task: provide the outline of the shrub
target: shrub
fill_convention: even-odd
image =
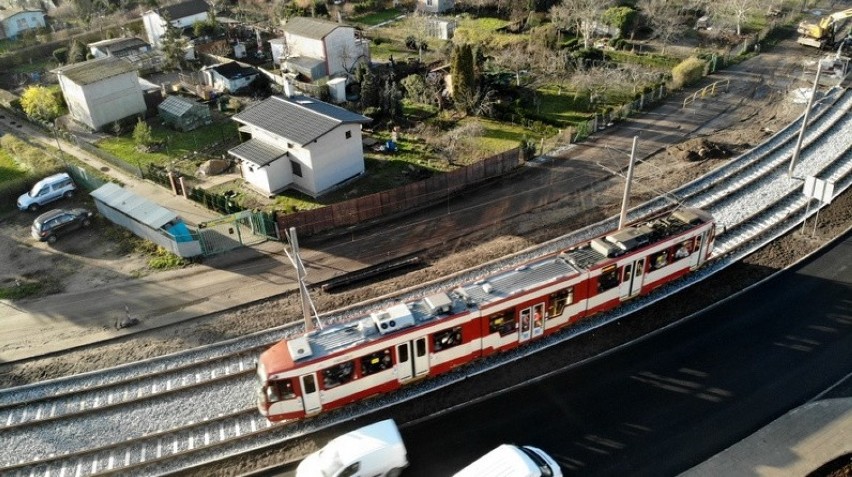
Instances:
[[[158,247],[154,253],[155,256],[149,259],[148,266],[153,269],[159,270],[163,270],[181,268],[190,264],[188,260],[176,255],[161,247]]]
[[[698,58],[693,56],[683,61],[672,69],[672,89],[679,89],[685,86],[693,83],[701,79],[705,74],[707,66],[707,62]]]

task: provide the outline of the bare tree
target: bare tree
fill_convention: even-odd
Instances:
[[[639,0],[638,5],[645,15],[655,35],[662,43],[662,53],[665,53],[666,47],[681,34],[685,31],[686,27],[683,20],[683,15],[681,10],[671,2],[667,0]]]
[[[416,48],[418,52],[418,59],[422,64],[423,58],[423,51],[426,46],[426,40],[429,35],[429,24],[432,20],[430,16],[419,8],[408,17],[407,22],[408,30],[410,34],[409,36],[413,38],[416,43]]]
[[[571,82],[577,89],[577,93],[587,95],[590,111],[594,111],[607,89],[613,87],[617,87],[620,77],[618,69],[601,66],[592,66],[578,71],[571,77]]]
[[[530,69],[532,63],[532,59],[525,44],[520,43],[516,43],[499,50],[492,57],[495,64],[514,73],[516,86],[521,86],[521,72]]]
[[[584,48],[589,48],[593,39],[596,27],[603,13],[611,4],[611,0],[562,0],[562,3],[556,5],[551,8],[551,18],[554,24],[561,29],[573,29],[583,40]]]
[[[717,13],[723,20],[727,20],[731,23],[735,25],[735,29],[738,36],[742,34],[742,25],[748,15],[752,12],[760,9],[767,4],[762,0],[721,0],[715,3]]]

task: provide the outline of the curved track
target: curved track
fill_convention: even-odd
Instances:
[[[0,391],[0,429],[6,452],[0,459],[0,471],[17,475],[87,475],[109,473],[162,474],[309,433],[339,421],[437,389],[470,374],[478,374],[506,362],[556,344],[655,301],[722,268],[793,227],[815,210],[801,194],[802,178],[809,175],[835,181],[837,195],[852,183],[852,114],[852,92],[833,90],[819,105],[809,126],[799,163],[792,178],[787,177],[787,167],[801,122],[796,121],[761,145],[707,175],[673,192],[682,204],[708,209],[719,221],[715,263],[686,279],[603,316],[597,317],[541,343],[466,368],[394,394],[305,422],[273,427],[254,410],[254,362],[261,348],[301,330],[297,324],[219,344],[116,368]],[[558,250],[615,228],[615,217],[522,252],[389,297],[328,315],[325,321],[344,321],[390,300],[426,294]],[[658,199],[631,210],[630,219],[637,219],[671,205],[671,199]]]

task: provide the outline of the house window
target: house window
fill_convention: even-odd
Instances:
[[[299,177],[303,177],[302,174],[302,169],[301,164],[295,161],[291,160],[291,166],[293,174]]]
[[[293,143],[290,143],[288,142],[287,144],[287,148],[293,148],[293,146],[294,148]]]
[[[345,137],[346,139],[350,139],[352,136],[352,132],[350,131],[346,131],[345,133]]]

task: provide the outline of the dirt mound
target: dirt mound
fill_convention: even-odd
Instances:
[[[748,145],[737,145],[735,148],[725,144],[712,142],[704,138],[694,138],[668,148],[667,152],[678,160],[692,162],[710,159],[719,159],[731,157],[736,150],[740,150],[744,148],[748,148]]]

